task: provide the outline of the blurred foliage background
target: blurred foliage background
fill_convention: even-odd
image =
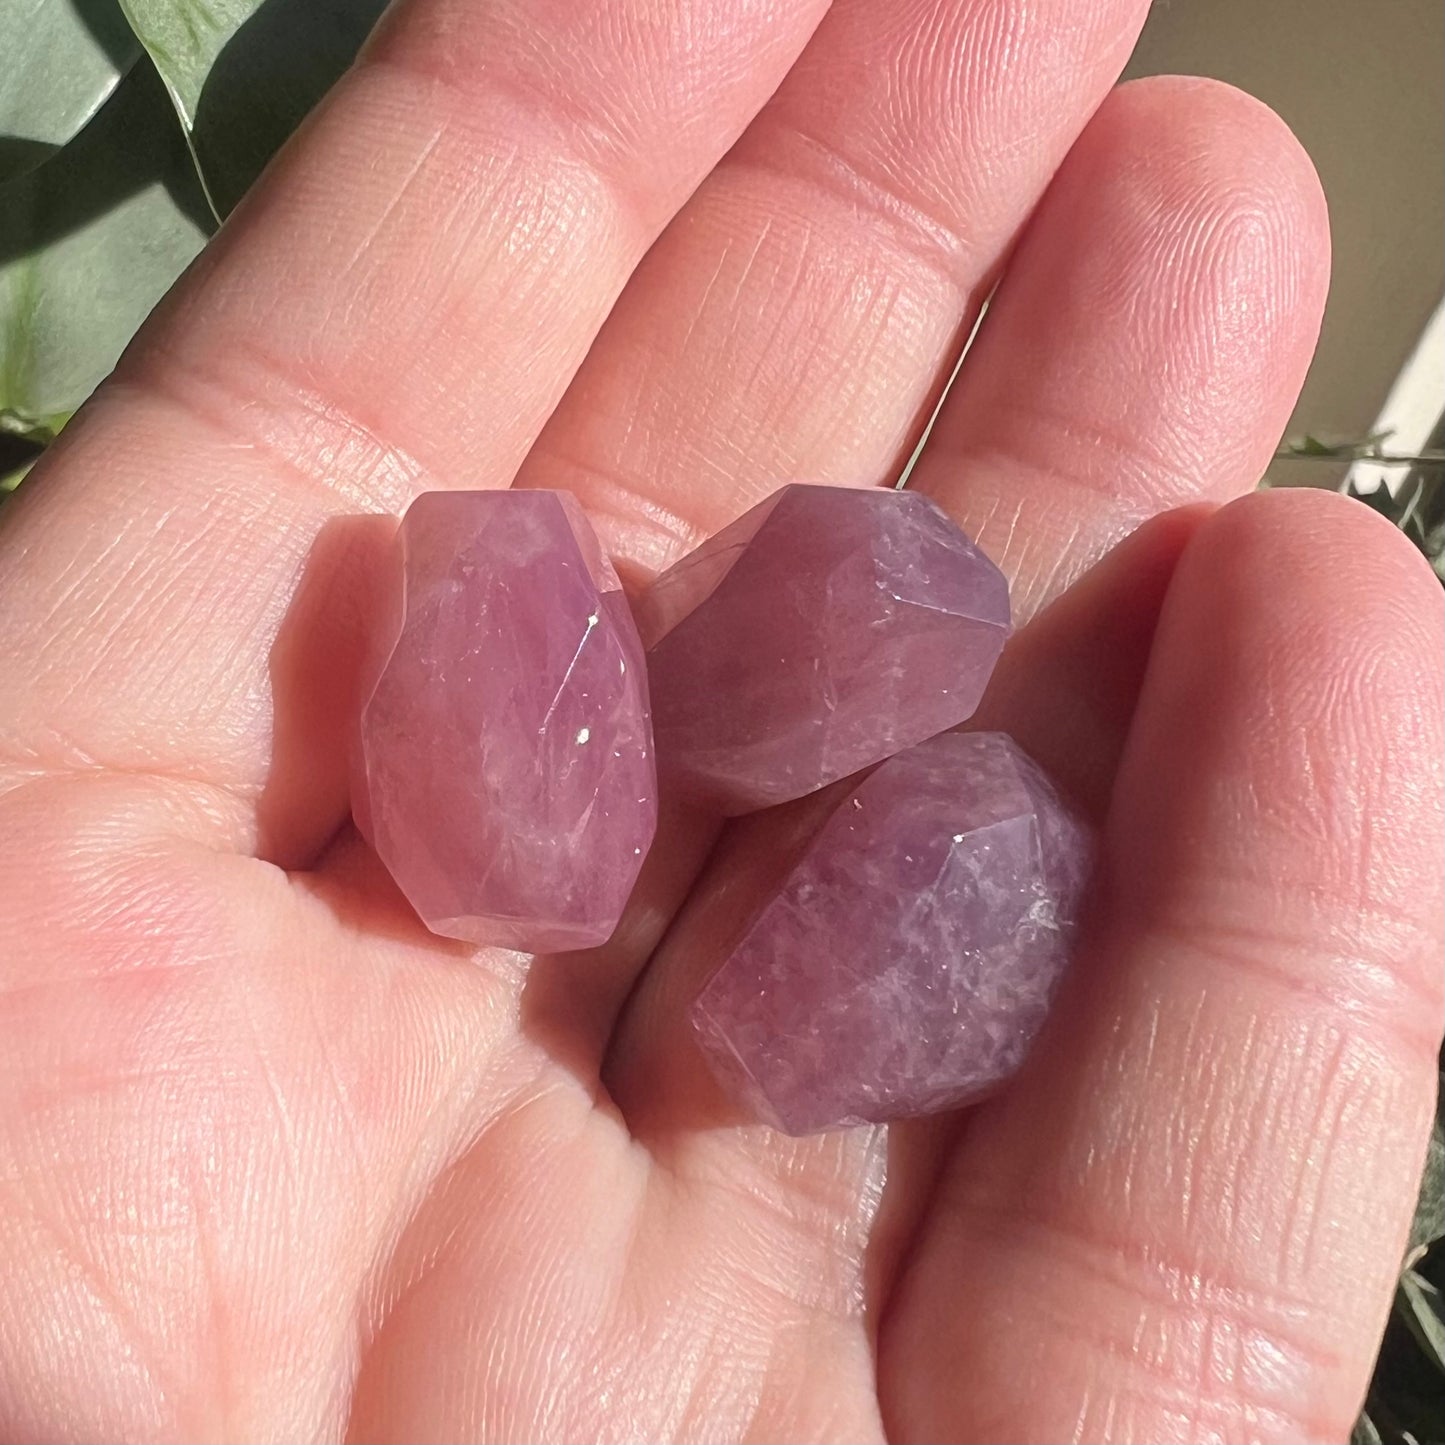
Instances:
[[[17,487],[34,460],[112,367],[142,320],[220,224],[283,141],[350,61],[381,11],[385,0],[3,0],[0,9],[0,302],[0,495]],[[1356,1441],[1382,1445],[1434,1445],[1445,1438],[1445,1131],[1439,1109],[1409,1250]],[[1393,458],[1385,435],[1340,441],[1306,437],[1281,448],[1274,480],[1292,481],[1289,464],[1325,462],[1383,458],[1398,480],[1361,498],[1404,530],[1445,576],[1445,452]]]

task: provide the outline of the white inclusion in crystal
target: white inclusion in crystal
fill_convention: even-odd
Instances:
[[[539,728],[539,735],[545,733],[572,676],[578,665],[591,632],[600,620],[600,613],[591,613],[587,619],[587,626],[574,654],[567,667]]]
[[[584,745],[589,741],[590,735],[590,727],[584,726],[578,730],[575,740],[578,745]]]

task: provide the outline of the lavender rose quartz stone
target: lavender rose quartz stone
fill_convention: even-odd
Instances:
[[[565,494],[535,490],[425,493],[414,501],[398,528],[353,769],[353,809],[358,825],[428,928],[443,936],[537,952],[582,948],[604,942],[615,928],[656,829],[656,788],[643,651],[621,587],[576,502]]]
[[[974,1101],[1016,1072],[1033,1043],[1070,956],[1080,900],[1093,859],[1093,833],[1061,801],[1040,770],[1005,734],[944,734],[885,762],[850,790],[694,1002],[692,1021],[715,1072],[756,1114],[789,1134],[935,1112]]]
[[[915,492],[793,484],[782,488],[661,575],[640,600],[638,618],[648,658],[658,762],[666,783],[728,814],[752,811],[799,797],[958,724],[973,714],[1009,630],[1009,605],[1006,579],[929,498]]]

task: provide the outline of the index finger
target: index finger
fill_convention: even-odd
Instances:
[[[301,664],[272,649],[322,524],[348,511],[395,510],[420,486],[505,486],[585,352],[611,303],[652,238],[772,92],[826,8],[826,0],[665,0],[642,7],[619,0],[411,0],[394,11],[353,68],[281,157],[7,512],[0,548],[0,585],[7,620],[0,663],[0,774],[97,767],[154,773],[220,788],[243,835],[291,727],[344,709],[318,702],[346,666],[323,650]],[[280,859],[305,855],[315,827],[333,827],[338,798],[307,797],[313,780],[289,779],[291,836],[261,842]],[[325,614],[346,613],[345,548],[312,561]]]

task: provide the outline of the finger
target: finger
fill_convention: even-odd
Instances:
[[[1014,254],[910,483],[937,498],[1011,575],[1016,620],[1025,619],[1150,514],[1199,499],[1225,500],[1255,485],[1285,425],[1310,360],[1328,283],[1328,230],[1322,194],[1308,158],[1274,114],[1236,90],[1213,82],[1170,77],[1123,85],[1108,98],[1069,155]]]
[[[777,85],[824,9],[824,0],[670,0],[650,6],[556,0],[415,0],[401,6],[241,209],[96,400],[72,426],[7,515],[0,570],[7,622],[0,694],[5,759],[12,771],[99,766],[201,779],[230,788],[249,810],[282,752],[291,692],[314,693],[336,672],[336,640],[272,673],[272,648],[322,524],[340,513],[397,508],[420,486],[506,486],[631,269],[657,231]],[[333,828],[340,803],[339,729],[290,770],[292,837],[274,843],[284,857]],[[344,616],[357,590],[343,561],[327,558],[314,581]]]
[[[1079,969],[1031,1063],[1009,1094],[979,1110],[948,1169],[890,1310],[881,1348],[881,1389],[893,1432],[904,1439],[1290,1440],[1344,1438],[1360,1402],[1398,1266],[1431,1110],[1441,1018],[1441,602],[1438,584],[1400,536],[1361,509],[1326,494],[1271,493],[1237,502],[1206,524],[1183,558],[1169,591],[1113,803],[1106,844],[1106,886]]]
[[[837,0],[782,87],[640,266],[521,474],[525,485],[572,488],[597,521],[614,556],[635,575],[649,575],[788,480],[865,485],[891,482],[909,451],[1004,251],[1125,60],[1146,7],[1137,1],[922,0],[905,6]]]

